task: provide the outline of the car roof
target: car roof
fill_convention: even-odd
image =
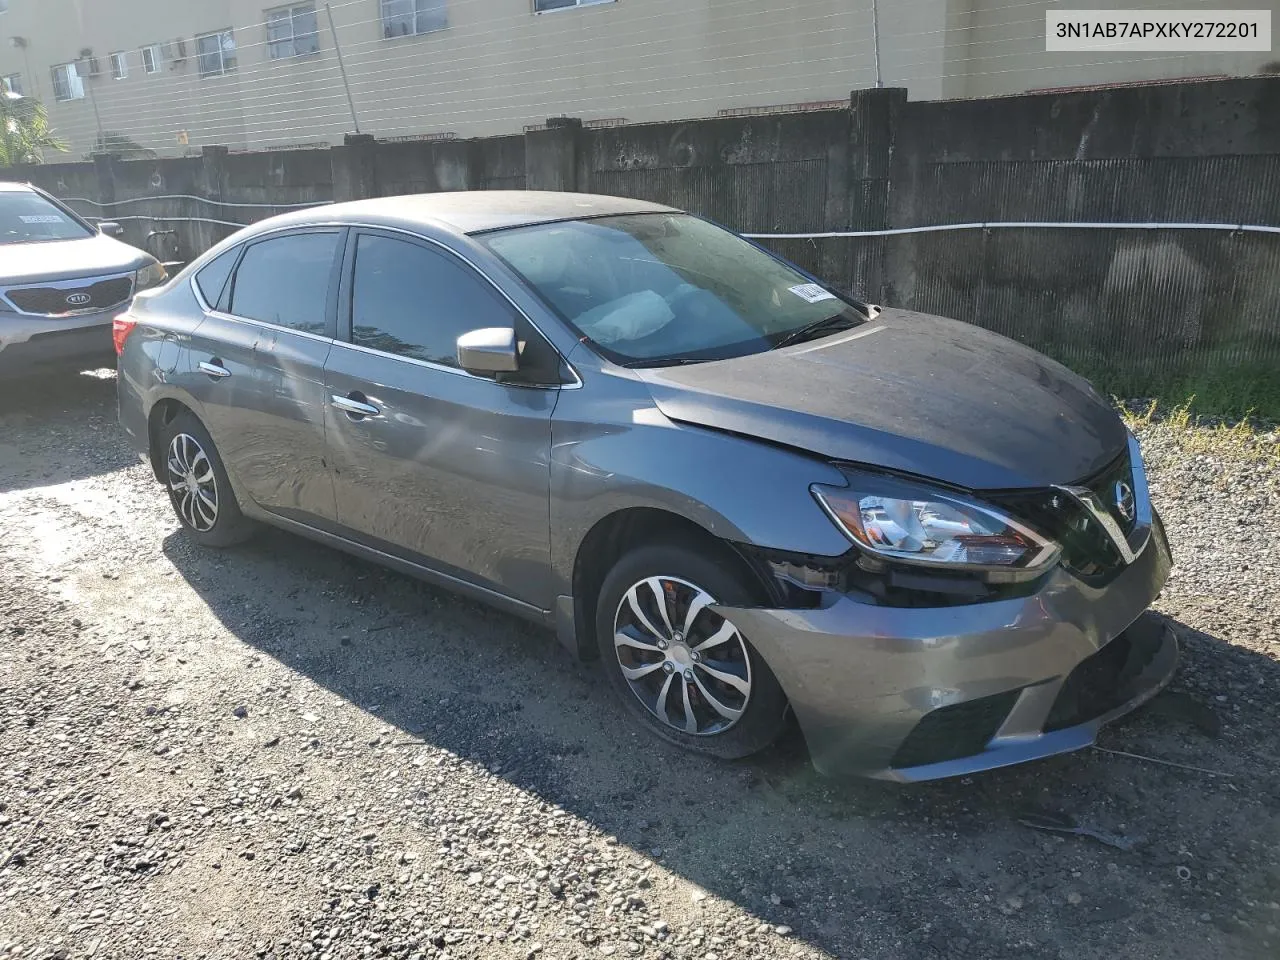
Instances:
[[[34,192],[33,188],[30,184],[8,181],[0,181],[0,192]]]
[[[679,212],[670,207],[624,197],[543,191],[479,191],[428,193],[354,201],[314,207],[259,222],[255,227],[278,228],[283,226],[341,222],[407,227],[430,225],[453,232],[465,234],[552,222],[624,214]]]

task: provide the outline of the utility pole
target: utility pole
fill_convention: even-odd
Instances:
[[[349,106],[355,134],[359,134],[360,130],[343,58],[340,43],[333,20],[331,8],[329,3],[324,3],[327,17],[334,43],[343,84]]]
[[[883,88],[883,82],[881,70],[879,25],[878,14],[878,0],[872,0],[873,36],[873,47],[876,88]]]
[[[93,77],[89,68],[89,59],[85,58],[76,62],[76,71],[79,76],[80,64],[85,63],[86,75],[80,77],[81,85],[88,88],[88,93],[95,119],[97,134],[97,143],[95,152],[105,152],[107,148],[94,88]]]

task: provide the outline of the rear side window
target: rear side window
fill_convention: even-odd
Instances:
[[[223,292],[240,249],[236,247],[216,257],[195,274],[195,280],[206,303],[215,309],[219,308]]]
[[[317,335],[326,335],[328,294],[339,236],[337,231],[295,234],[257,242],[247,249],[234,276],[229,312],[235,315]]]
[[[461,334],[480,327],[515,326],[515,311],[471,268],[451,256],[409,242],[381,236],[361,234],[357,241],[353,281],[352,340],[358,345],[401,356],[457,367],[456,340]]]

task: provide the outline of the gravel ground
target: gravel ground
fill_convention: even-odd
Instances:
[[[558,957],[1141,958],[1280,957],[1280,553],[1280,504],[1274,443],[1152,419],[1141,425],[1155,492],[1177,554],[1177,570],[1158,606],[1185,642],[1184,665],[1169,692],[1103,736],[1102,747],[1202,768],[1199,772],[1093,750],[1009,771],[920,787],[826,782],[812,773],[796,737],[754,761],[730,765],[684,755],[636,731],[589,664],[574,664],[547,633],[367,564],[274,532],[225,554],[194,549],[182,536],[163,496],[115,429],[113,380],[82,376],[41,383],[50,396],[0,390],[0,679],[0,957],[346,958],[351,957]],[[1041,834],[1017,822],[1026,807],[1059,811],[1136,843],[1127,851],[1084,837]]]

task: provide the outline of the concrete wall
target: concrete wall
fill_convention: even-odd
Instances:
[[[272,61],[266,45],[265,11],[275,0],[12,0],[0,18],[0,75],[21,72],[28,90],[49,103],[52,121],[79,159],[91,151],[100,128],[167,155],[197,154],[204,144],[249,151],[338,141],[355,131],[334,48],[341,43],[360,131],[382,138],[449,134],[468,137],[514,134],[550,115],[570,115],[588,122],[624,118],[632,123],[716,116],[717,112],[842,99],[853,88],[875,86],[877,69],[871,4],[840,0],[618,0],[535,16],[532,0],[447,0],[448,27],[423,35],[383,40],[378,0],[344,0],[332,4],[337,37],[318,5],[319,53]],[[1252,74],[1274,57],[1270,54],[1227,56],[1045,54],[1043,32],[1045,3],[992,0],[879,0],[879,71],[886,86],[906,88],[914,100],[1016,93],[1035,88],[1212,74]],[[77,58],[82,49],[91,49],[103,70],[81,101],[53,103],[50,66]],[[194,36],[232,27],[239,66],[228,76],[199,78]],[[169,59],[155,76],[142,73],[140,46],[184,39],[186,60]],[[111,79],[109,53],[126,52],[129,77]],[[1218,9],[1216,0],[1185,0],[1183,7]],[[1164,0],[1130,0],[1128,7],[1166,7]],[[8,45],[13,36],[27,41],[22,49]]]
[[[1280,224],[1280,76],[977,100],[912,101],[902,89],[856,90],[845,109],[589,129],[578,120],[556,119],[525,135],[431,142],[384,142],[364,134],[331,149],[238,153],[207,146],[201,157],[44,165],[9,173],[30,178],[62,197],[79,197],[77,208],[90,215],[124,218],[132,241],[141,244],[152,229],[177,229],[190,256],[235,228],[203,221],[252,222],[294,204],[438,190],[513,188],[572,190],[631,196],[673,204],[747,233],[819,233],[994,221]],[[1208,374],[1260,382],[1280,380],[1280,235],[1165,229],[1020,228],[859,238],[779,239],[768,242],[784,256],[840,286],[879,302],[957,316],[1032,344],[1130,393]],[[146,199],[187,193],[202,200]]]

